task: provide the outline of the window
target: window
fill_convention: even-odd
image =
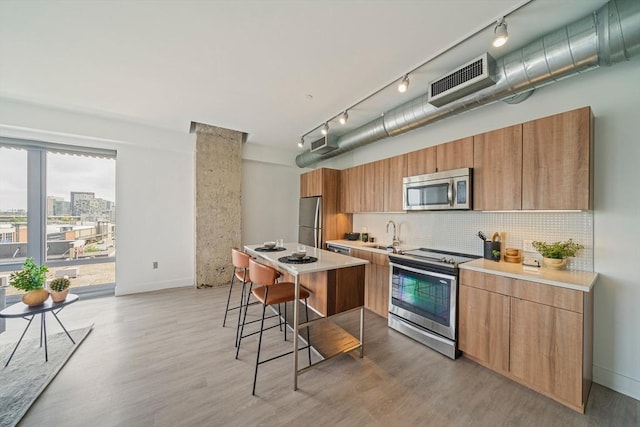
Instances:
[[[27,150],[0,146],[0,263],[23,262],[26,257],[27,247]]]
[[[74,288],[115,283],[115,152],[104,150],[88,149],[45,143],[0,138],[0,271],[9,272],[20,268],[26,257],[33,257],[37,264],[47,264],[50,270],[47,277],[69,276]]]

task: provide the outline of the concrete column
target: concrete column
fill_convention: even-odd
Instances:
[[[242,145],[246,135],[242,132],[199,123],[192,122],[191,130],[196,132],[195,190],[196,234],[195,262],[196,282],[197,287],[221,286],[229,283],[233,269],[231,263],[231,248],[241,246],[241,217]]]

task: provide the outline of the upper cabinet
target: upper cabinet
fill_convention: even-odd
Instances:
[[[322,182],[323,184],[322,177],[323,169],[317,169],[310,172],[305,173],[300,175],[300,197],[318,196],[322,195]]]
[[[484,133],[473,137],[474,165],[473,179],[474,197],[473,202],[474,210],[518,210],[522,208],[522,125],[515,125],[509,127]]]
[[[461,139],[411,152],[407,154],[407,176],[412,176],[425,174],[462,168],[473,168],[473,136]]]
[[[385,159],[384,161],[386,172],[384,175],[386,178],[384,185],[384,198],[383,200],[384,206],[383,212],[399,212],[403,211],[403,179],[407,174],[407,154]]]
[[[437,172],[436,160],[437,156],[437,150],[435,146],[431,146],[417,151],[411,152],[407,154],[407,176],[413,176]]]
[[[363,212],[399,212],[403,210],[402,195],[402,179],[406,176],[407,166],[407,155],[402,155],[349,168],[342,170],[341,179],[342,179],[340,204],[342,212],[354,213]]]
[[[472,136],[442,144],[436,146],[436,161],[437,171],[444,171],[462,168],[470,168],[474,167],[474,138]]]
[[[469,167],[473,167],[473,208],[479,211],[523,210],[592,210],[593,200],[593,117],[590,107],[575,110],[457,140],[386,159],[342,170],[341,205],[343,212],[398,212],[403,210],[402,195],[402,181],[404,177]],[[318,190],[315,184],[301,180],[301,193],[311,195]]]
[[[364,181],[364,174],[365,170],[364,165],[360,165],[342,170],[341,175],[341,191],[340,204],[342,212],[346,212],[350,213],[363,211]]]
[[[363,178],[363,195],[361,209],[362,212],[382,212],[384,208],[384,199],[383,194],[384,188],[385,164],[385,160],[384,160],[363,164],[364,169]]]
[[[592,209],[593,177],[592,113],[589,107],[579,109],[523,123],[522,198],[522,209],[573,210],[585,210]]]

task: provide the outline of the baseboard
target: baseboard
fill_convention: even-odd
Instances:
[[[180,279],[139,284],[140,285],[116,285],[115,294],[117,296],[147,292],[174,288],[187,287],[193,287],[194,283],[193,278],[189,279]]]
[[[638,400],[640,400],[640,381],[614,372],[602,367],[594,365],[593,368],[593,382],[604,386]]]

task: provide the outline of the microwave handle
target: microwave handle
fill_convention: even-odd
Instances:
[[[450,180],[450,182],[447,194],[448,200],[449,205],[452,206],[454,205],[454,197],[453,193],[454,181],[452,180]]]

